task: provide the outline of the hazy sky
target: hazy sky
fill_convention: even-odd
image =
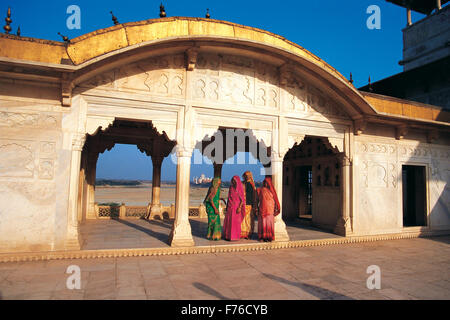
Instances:
[[[302,46],[324,60],[346,77],[352,72],[355,86],[360,87],[367,84],[369,74],[373,82],[403,71],[398,63],[402,58],[402,30],[406,25],[406,10],[385,1],[377,0],[369,0],[275,1],[271,0],[247,1],[238,0],[216,1],[197,0],[193,1],[163,0],[168,16],[181,16],[204,17],[208,7],[212,18],[260,28],[282,36]],[[0,0],[0,18],[3,22],[9,5],[12,10],[12,26],[14,34],[20,24],[22,36],[61,41],[58,31],[71,38],[113,25],[110,13],[111,9],[121,23],[144,20],[159,17],[159,6],[162,1],[140,0],[121,1],[113,0],[88,1],[84,0],[34,1]],[[135,146],[118,145],[110,151],[100,155],[97,170],[97,177],[110,178],[151,179],[152,173],[151,160],[137,150]],[[66,12],[69,5],[78,5],[81,11],[81,30],[69,30],[66,25],[66,21],[69,16]],[[368,30],[366,23],[370,15],[366,11],[370,5],[378,5],[381,11],[381,29]],[[244,167],[236,165],[225,165],[223,169],[223,179],[229,180],[235,174],[241,174],[244,169],[250,168],[259,181],[259,167],[255,165]],[[163,163],[162,180],[175,180],[176,174],[175,166],[167,159]],[[192,165],[191,176],[199,176],[202,172],[208,175],[213,175],[212,165]],[[413,21],[421,19],[424,15],[413,13]]]

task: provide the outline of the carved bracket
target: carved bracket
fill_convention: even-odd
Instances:
[[[431,130],[427,132],[427,142],[430,143],[434,142],[439,136],[439,134],[438,130]]]
[[[294,82],[294,78],[292,70],[293,66],[291,64],[287,63],[286,63],[281,66],[278,68],[279,74],[280,84],[284,86],[291,84]]]
[[[396,127],[396,139],[399,140],[403,139],[406,134],[407,134],[408,130],[407,126],[405,125],[401,125],[403,126]]]
[[[189,49],[185,51],[186,63],[186,67],[187,71],[193,71],[195,68],[197,62],[198,52],[198,48],[194,47]]]
[[[74,84],[68,75],[64,73],[62,78],[61,81],[61,100],[62,106],[67,107],[71,107],[72,89],[74,88]]]
[[[367,122],[363,119],[358,119],[354,121],[354,134],[356,135],[360,135],[365,131],[367,124]]]

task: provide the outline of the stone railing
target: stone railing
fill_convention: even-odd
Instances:
[[[95,217],[98,219],[109,219],[113,218],[128,219],[140,219],[146,217],[150,209],[150,204],[147,206],[127,206],[123,204],[115,206],[113,205],[100,205],[97,203],[95,203]],[[201,204],[197,207],[193,206],[189,207],[189,218],[199,218],[206,219],[207,215],[205,205]],[[175,205],[173,204],[170,206],[162,206],[161,210],[162,214],[172,220],[175,216]],[[220,215],[223,220],[224,214],[225,209],[221,202],[220,209]]]

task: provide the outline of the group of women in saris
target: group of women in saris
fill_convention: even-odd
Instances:
[[[212,240],[218,240],[223,239],[231,241],[250,238],[253,232],[254,221],[257,216],[258,223],[258,237],[259,241],[272,241],[275,239],[274,232],[274,217],[280,213],[280,206],[276,192],[274,188],[270,176],[264,179],[262,187],[256,189],[251,171],[246,171],[243,175],[243,183],[238,176],[233,176],[229,190],[224,222],[222,229],[219,211],[221,180],[219,177],[214,178],[204,201],[208,217],[207,239]]]

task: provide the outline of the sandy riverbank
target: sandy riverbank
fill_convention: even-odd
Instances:
[[[151,202],[151,183],[143,186],[136,187],[108,186],[97,186],[95,192],[95,202],[102,203],[108,203],[112,202],[119,203],[124,203],[131,206],[144,206]],[[169,205],[175,202],[175,185],[170,185],[162,184],[160,197],[162,205]],[[190,206],[198,206],[204,199],[208,190],[208,187],[195,187],[191,186],[190,191]],[[221,197],[226,198],[229,190],[226,188],[221,190]]]

